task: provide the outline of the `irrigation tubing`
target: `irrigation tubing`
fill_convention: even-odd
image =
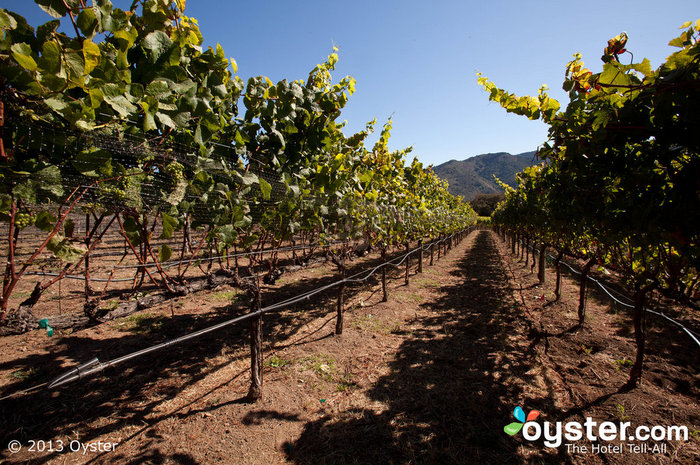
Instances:
[[[662,313],[645,307],[644,310],[649,313],[662,317],[680,328],[700,347],[700,341],[694,332],[679,322]],[[587,278],[596,284],[614,301],[628,308],[634,308],[633,305],[622,301],[612,295],[611,291],[598,280],[589,275]],[[565,265],[574,273],[580,276],[581,272],[575,269],[565,261],[562,260],[559,262]],[[533,251],[537,251],[537,247],[532,247]],[[551,255],[547,255],[551,259],[555,258]]]
[[[343,283],[352,282],[356,283],[365,281],[384,266],[399,266],[421,247],[417,247],[401,256],[383,263],[367,271],[360,272],[348,277],[297,296],[222,322],[217,324],[141,350],[101,363],[97,357],[72,369],[56,378],[49,383],[47,388],[52,389],[71,382],[82,379],[122,363],[166,348],[175,346],[187,341],[212,332],[227,326],[235,324],[271,311],[283,308],[308,299],[317,294],[325,291]],[[432,244],[444,242],[452,238],[455,233],[440,240],[430,242]],[[361,278],[357,277],[366,274]]]
[[[0,398],[0,401],[6,400],[6,399],[10,398],[24,395],[48,385],[50,383],[46,382],[39,384],[31,387],[24,390],[18,391]]]

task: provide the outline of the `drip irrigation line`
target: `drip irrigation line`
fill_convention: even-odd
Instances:
[[[661,312],[644,307],[643,310],[654,315],[660,316],[679,327],[700,347],[700,340],[696,337],[696,333],[677,321],[673,319]],[[624,302],[612,295],[611,291],[617,293],[622,298],[627,298],[616,291],[609,289],[598,280],[588,275],[587,278],[596,284],[614,301],[628,308],[634,308],[634,305]],[[582,273],[576,270],[564,260],[560,260],[560,263],[568,267],[571,271],[577,275],[581,275]],[[535,247],[532,247],[533,251],[539,250]],[[546,255],[551,259],[554,257],[551,255]]]
[[[354,282],[353,283],[366,281],[370,277],[378,270],[385,266],[399,266],[412,254],[416,252],[420,248],[415,248],[402,256],[401,256],[380,264],[368,271],[359,272],[343,279],[308,292],[277,303],[266,308],[273,309],[282,308],[308,299],[312,296],[344,283]],[[447,238],[433,242],[433,243],[437,243],[446,241],[449,238]],[[366,272],[368,274],[363,278],[355,279]],[[398,263],[394,263],[395,261],[401,259]],[[454,234],[448,237],[454,237]]]
[[[646,308],[644,310],[653,314],[660,316],[664,318],[670,322],[678,326],[696,342],[700,347],[700,342],[693,332],[683,325],[677,321],[669,317],[663,313],[659,312]]]
[[[700,342],[693,332],[693,331],[685,327],[685,326],[661,312],[655,311],[645,307],[644,309],[645,311],[662,317],[676,325],[680,327],[685,332],[700,346]],[[634,308],[634,305],[623,302],[613,296],[607,288],[598,280],[594,278],[589,277],[592,281],[596,283],[609,297],[618,303],[629,308]]]
[[[347,277],[343,279],[318,288],[308,292],[271,305],[271,306],[266,307],[266,310],[278,309],[306,300],[315,295],[344,283],[357,282],[362,282],[367,280],[378,270],[385,266],[400,266],[407,258],[409,256],[419,249],[415,248],[402,256],[390,260],[379,265],[368,271],[363,271]],[[368,272],[368,275],[360,279],[355,279],[359,276]],[[398,263],[394,263],[395,261],[401,259]]]
[[[368,271],[360,272],[340,280],[318,288],[301,295],[268,306],[255,311],[222,322],[159,344],[101,363],[97,357],[57,377],[48,384],[47,388],[52,389],[71,382],[82,379],[127,361],[170,347],[212,332],[227,326],[232,325],[263,314],[292,305],[298,302],[306,300],[315,295],[347,282],[361,282],[365,281],[384,266],[394,265],[399,266],[411,255],[421,248],[417,247],[401,256],[383,263]],[[356,278],[365,273],[367,274],[362,278]],[[454,234],[444,239],[453,238]],[[392,263],[400,259],[398,263]]]
[[[23,390],[22,391],[18,391],[0,398],[0,401],[2,401],[13,397],[22,396],[48,385],[48,381],[43,383],[39,384]]]
[[[191,258],[186,260],[165,262],[161,263],[161,268],[168,269],[182,264],[199,261],[206,262],[226,258],[226,254],[221,256],[195,258]],[[240,257],[275,252],[276,249],[265,249],[265,250],[253,252],[244,252],[228,255],[229,258]],[[91,277],[89,281],[100,282],[128,282],[133,281],[133,278],[101,278]],[[113,267],[115,269],[126,269],[149,268],[155,267],[156,263],[148,263],[144,265],[125,265]],[[59,273],[51,272],[39,272],[27,271],[25,275],[52,277],[59,276]],[[429,249],[432,246],[439,243],[443,243],[452,238],[454,234],[442,239],[436,240],[422,247],[424,251]],[[65,275],[64,278],[69,279],[85,281],[85,277],[80,275]],[[293,251],[292,247],[285,247],[276,250],[278,252]],[[319,243],[316,243],[303,248],[317,247]],[[328,245],[336,245],[344,241],[336,241]],[[102,255],[90,254],[90,257],[96,257]],[[294,250],[301,249],[303,247],[295,247]],[[414,253],[418,248],[410,252]],[[118,254],[109,254],[116,256]]]

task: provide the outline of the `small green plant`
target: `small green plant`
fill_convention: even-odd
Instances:
[[[436,280],[428,278],[423,278],[419,279],[416,279],[415,282],[419,288],[433,288],[438,287],[440,286],[440,282]]]
[[[166,318],[162,315],[157,315],[150,313],[145,313],[141,314],[133,314],[122,319],[115,327],[121,331],[131,331],[142,334],[160,332],[164,329],[166,322]]]
[[[632,360],[627,357],[623,357],[625,358],[615,360],[616,370],[619,370],[624,367],[629,367],[633,365],[634,363]]]
[[[114,299],[114,300],[105,301],[101,307],[101,310],[109,311],[113,310],[117,308],[119,304],[119,300],[118,299]]]
[[[422,303],[424,299],[420,295],[416,294],[410,294],[408,297],[408,299],[414,302],[418,303]]]
[[[358,329],[373,332],[380,332],[382,325],[380,321],[379,321],[371,315],[356,318],[354,322],[354,326]]]
[[[352,389],[358,385],[352,380],[352,374],[346,374],[339,380],[336,386],[336,391],[341,392],[346,392]]]
[[[238,294],[235,290],[231,290],[229,291],[222,291],[214,293],[212,297],[216,300],[219,301],[230,302],[236,299],[238,295]]]
[[[400,334],[403,332],[400,322],[396,321],[390,328],[390,331],[388,331],[392,334]]]
[[[337,371],[335,364],[335,360],[331,357],[323,354],[312,356],[304,359],[306,368],[312,370],[320,378],[327,381],[332,381]]]
[[[39,372],[33,367],[25,370],[17,370],[13,372],[9,375],[10,377],[20,381],[24,381],[35,377]]]
[[[138,300],[142,298],[146,297],[150,295],[150,292],[144,291],[141,291],[134,293],[131,298],[131,300]]]
[[[585,353],[587,355],[591,355],[593,348],[594,347],[589,347],[584,344],[582,344],[581,347],[581,352]]]
[[[273,355],[264,362],[264,367],[268,368],[272,368],[274,369],[284,367],[292,363],[290,361],[277,356],[278,355]]]
[[[629,415],[626,415],[625,407],[621,404],[617,404],[616,409],[617,412],[616,415],[620,421],[626,421],[630,419]]]

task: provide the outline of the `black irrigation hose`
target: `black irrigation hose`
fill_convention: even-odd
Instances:
[[[698,346],[700,346],[700,340],[696,337],[692,331],[679,322],[669,317],[661,312],[655,311],[645,307],[644,310],[649,313],[656,314],[654,315],[660,316],[679,327],[695,341]],[[600,281],[590,276],[587,277],[599,286],[611,299],[620,304],[626,307],[630,308],[634,308],[634,306],[628,303],[621,301],[611,294],[610,290],[603,285]],[[575,270],[567,262],[561,262],[569,268],[574,272],[581,274]]]
[[[681,328],[699,347],[700,345],[700,341],[694,332],[679,322],[662,313],[645,307],[643,311],[662,317]],[[588,279],[592,281],[596,284],[614,301],[628,308],[634,308],[634,306],[620,300],[610,293],[614,290],[609,289],[598,280],[589,275]],[[573,268],[572,266],[563,260],[560,260],[560,263],[565,265],[573,272],[579,275],[582,273]],[[547,255],[548,258],[553,259],[553,255]],[[539,250],[533,246],[533,251]],[[620,293],[614,292],[623,297]]]
[[[281,302],[276,303],[253,312],[242,315],[194,332],[105,362],[101,362],[96,358],[78,366],[52,380],[48,385],[49,390],[71,382],[76,381],[132,359],[169,347],[177,345],[184,342],[233,324],[238,323],[274,310],[280,309],[308,299],[317,294],[347,282],[364,282],[380,269],[385,266],[399,266],[411,255],[422,248],[418,247],[401,256],[383,263],[368,271],[358,273],[343,279]],[[431,245],[449,240],[456,234],[452,234],[441,240],[433,241]],[[365,274],[361,279],[356,277]],[[397,263],[393,263],[400,259]]]
[[[45,382],[38,385],[36,385],[21,391],[18,391],[0,398],[0,401],[2,401],[13,397],[25,395],[31,392],[41,388],[48,385],[50,383],[46,382]]]

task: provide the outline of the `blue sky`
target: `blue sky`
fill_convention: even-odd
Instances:
[[[546,139],[546,126],[505,112],[488,98],[475,81],[478,70],[499,86],[520,95],[534,95],[541,84],[548,84],[551,95],[565,104],[567,95],[561,90],[565,66],[575,52],[581,52],[587,67],[600,71],[602,51],[608,39],[626,30],[630,38],[628,45],[637,62],[647,56],[655,68],[674,50],[666,43],[678,35],[681,23],[700,18],[698,1],[606,1],[590,0],[585,2],[508,0],[477,1],[360,1],[350,2],[269,0],[241,1],[187,0],[186,15],[197,18],[207,46],[221,43],[228,56],[236,59],[242,79],[263,74],[273,80],[307,78],[308,72],[337,46],[340,59],[334,75],[336,81],[349,74],[357,80],[357,89],[340,118],[348,121],[346,133],[362,130],[367,121],[378,118],[376,136],[384,121],[393,114],[392,149],[414,146],[413,154],[426,164],[436,164],[488,152],[506,151],[512,153],[533,150]],[[35,26],[51,19],[30,0],[1,0],[0,6],[23,15]],[[125,10],[132,1],[112,1]]]

